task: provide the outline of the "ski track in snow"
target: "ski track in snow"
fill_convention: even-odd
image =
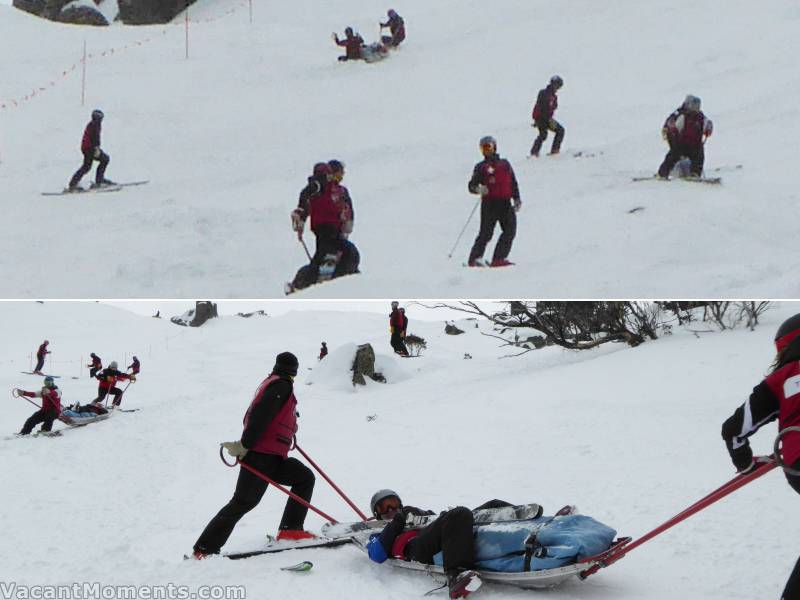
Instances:
[[[237,561],[216,558],[201,562],[181,560],[207,522],[232,495],[236,474],[219,463],[217,442],[239,438],[242,418],[253,393],[278,352],[291,348],[302,365],[296,384],[300,415],[299,444],[363,510],[375,488],[394,487],[407,503],[438,510],[461,504],[473,507],[490,498],[542,503],[548,515],[568,502],[626,535],[640,536],[694,502],[735,474],[719,435],[721,424],[765,373],[771,359],[773,330],[799,306],[788,302],[765,314],[757,331],[738,330],[695,335],[675,327],[675,333],[633,349],[616,344],[577,354],[550,347],[516,359],[496,359],[507,351],[462,322],[463,336],[445,336],[442,323],[411,321],[410,331],[427,339],[428,351],[411,362],[390,356],[385,315],[298,310],[280,317],[223,317],[194,330],[113,307],[88,303],[6,303],[0,316],[4,340],[0,362],[0,389],[35,388],[41,379],[18,373],[29,368],[24,349],[45,336],[51,341],[52,363],[66,403],[93,399],[97,388],[78,361],[93,350],[107,362],[137,355],[142,360],[142,374],[126,393],[123,408],[142,408],[53,438],[0,440],[5,484],[0,492],[0,527],[7,541],[0,549],[3,577],[24,585],[97,581],[105,585],[245,585],[248,598],[418,598],[437,583],[426,576],[374,564],[355,548],[303,550]],[[779,472],[773,472],[642,546],[621,561],[582,582],[576,579],[543,594],[557,600],[671,600],[675,598],[714,600],[777,598],[799,552],[797,523],[788,517],[798,500]],[[266,533],[275,533],[285,499],[278,491],[269,489],[260,505],[241,520],[225,550],[258,549]],[[354,343],[372,342],[390,382],[353,390],[346,371]],[[313,502],[339,520],[353,519],[354,514],[319,477]],[[21,400],[7,397],[2,420],[5,432],[16,431],[33,407]],[[485,584],[481,599],[531,598],[540,594]],[[770,424],[752,439],[755,453],[769,453],[776,431]],[[301,575],[278,570],[305,559],[314,562],[314,571]],[[327,339],[331,353],[320,365],[316,360],[320,339]],[[305,525],[319,531],[323,519],[311,513]]]
[[[191,10],[190,60],[185,60],[182,27],[137,27],[79,28],[44,22],[0,2],[0,53],[13,58],[0,65],[0,102],[23,97],[39,85],[46,89],[18,107],[0,111],[0,199],[7,214],[0,238],[0,297],[281,297],[283,284],[306,259],[289,226],[289,214],[314,162],[335,157],[344,159],[357,217],[353,240],[361,250],[363,274],[308,289],[297,297],[797,297],[797,258],[784,250],[792,236],[798,194],[789,176],[798,160],[797,57],[799,12],[793,0],[708,2],[623,0],[589,6],[582,1],[501,0],[490,10],[478,0],[442,0],[433,4],[402,2],[394,7],[406,18],[409,38],[402,48],[380,64],[340,64],[329,34],[351,24],[371,42],[384,9],[366,0],[332,0],[324,14],[309,0],[285,4],[254,1],[254,24],[249,25],[247,6],[207,24],[203,20],[224,14],[223,2],[200,0]],[[474,203],[465,186],[478,155],[477,138],[492,132],[517,171],[524,202],[513,252],[514,269],[477,272],[461,268],[478,227],[474,219],[451,260],[446,258]],[[724,171],[721,187],[630,182],[631,176],[654,173],[666,150],[658,132],[662,123],[688,92],[699,95],[717,130],[706,146],[708,169],[743,164],[742,170]],[[112,156],[108,176],[119,181],[148,178],[151,184],[110,195],[43,198],[40,191],[61,189],[80,163],[78,144],[91,108],[106,110],[102,145]],[[528,120],[535,95],[554,72],[565,77],[557,116],[567,130],[562,156],[524,160],[534,136]],[[80,60],[84,38],[93,53],[148,38],[149,43],[88,62],[86,106],[80,106],[80,69],[62,79],[61,70]],[[595,156],[572,158],[575,151]]]

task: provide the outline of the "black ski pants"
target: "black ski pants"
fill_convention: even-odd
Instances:
[[[302,289],[318,282],[320,265],[325,261],[325,256],[330,254],[337,255],[341,252],[340,263],[345,254],[344,242],[341,238],[339,228],[335,225],[319,225],[314,231],[316,239],[316,247],[315,252],[310,263],[300,268],[296,274],[292,284],[295,289]],[[344,273],[339,272],[339,265],[337,265],[334,277]],[[355,258],[350,254],[350,261]],[[354,245],[350,244],[354,250]]]
[[[799,557],[787,582],[780,600],[796,600],[800,599],[800,559]],[[800,493],[800,477],[790,474],[786,474],[787,481],[796,492]],[[798,460],[791,466],[795,470],[800,470],[800,460]]]
[[[41,409],[32,415],[26,420],[20,433],[20,434],[25,435],[29,434],[37,424],[42,423],[41,431],[51,431],[53,423],[58,417],[58,413],[53,410],[46,411]]]
[[[80,181],[91,169],[94,161],[97,160],[99,164],[96,174],[95,183],[101,183],[105,177],[105,171],[110,161],[110,157],[105,153],[101,151],[99,157],[95,158],[93,152],[83,152],[84,160],[82,165],[75,173],[70,181],[70,186],[76,186]]]
[[[538,156],[542,145],[548,136],[549,131],[555,132],[555,136],[551,148],[551,153],[558,153],[565,133],[564,127],[554,119],[550,119],[546,121],[539,121],[535,122],[535,126],[539,130],[539,134],[535,140],[531,149],[531,155]]]
[[[40,357],[37,357],[37,363],[35,368],[34,369],[34,373],[38,373],[41,372],[44,366],[45,359],[46,355],[44,355]]]
[[[101,368],[102,367],[91,367],[90,370],[89,374],[90,378],[94,378],[96,374]]]
[[[119,406],[121,402],[121,398],[123,391],[116,387],[112,387],[111,389],[106,389],[102,387],[98,387],[98,397],[93,400],[93,402],[103,402],[109,395],[113,397],[113,406]]]
[[[687,157],[691,162],[690,170],[692,175],[698,177],[702,175],[704,163],[704,144],[690,145],[676,143],[671,145],[669,150],[658,170],[659,177],[668,177],[670,173],[675,166],[682,158]]]
[[[405,344],[400,332],[393,332],[391,335],[390,343],[393,349],[397,353],[408,357],[409,353]]]
[[[406,547],[405,554],[408,559],[427,564],[433,564],[433,556],[439,552],[443,552],[443,568],[446,573],[456,570],[473,568],[474,560],[474,547],[473,524],[474,520],[472,511],[464,507],[457,507],[443,513],[435,520],[423,529],[418,536],[412,539]]]
[[[241,466],[233,498],[216,515],[208,524],[194,545],[194,550],[206,553],[218,553],[228,539],[237,523],[244,515],[257,506],[268,487],[266,482]],[[283,458],[279,456],[249,451],[242,461],[278,483],[289,486],[292,492],[307,501],[311,500],[316,477],[309,468],[295,458]],[[279,529],[302,529],[308,509],[293,499],[288,498],[280,524]]]
[[[495,225],[499,223],[502,232],[494,251],[493,260],[505,259],[509,255],[516,232],[516,214],[509,199],[483,199],[481,203],[481,212],[479,233],[474,243],[469,256],[469,263],[483,256],[486,247],[493,235]]]

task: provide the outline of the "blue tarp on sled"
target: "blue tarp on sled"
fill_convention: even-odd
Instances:
[[[555,517],[542,517],[532,520],[482,525],[475,528],[475,551],[477,567],[482,570],[509,572],[524,572],[526,540],[535,532],[540,556],[532,556],[530,571],[549,569],[571,564],[604,551],[610,547],[616,535],[615,530],[586,515],[567,515]],[[434,558],[434,564],[441,566],[443,557],[440,552]]]

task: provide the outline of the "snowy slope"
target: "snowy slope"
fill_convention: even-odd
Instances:
[[[196,331],[95,303],[6,304],[0,317],[4,338],[0,367],[0,387],[33,386],[38,380],[19,373],[42,336],[50,338],[55,369],[69,377],[79,356],[95,349],[107,361],[132,351],[142,359],[142,375],[127,393],[123,406],[143,409],[54,438],[0,440],[4,484],[0,492],[0,527],[6,541],[0,548],[4,577],[23,585],[97,581],[104,585],[245,585],[248,598],[418,598],[435,584],[426,577],[372,564],[354,548],[299,551],[235,562],[215,558],[201,563],[181,561],[208,520],[231,497],[236,475],[217,460],[217,442],[236,439],[251,395],[279,351],[291,348],[302,361],[296,387],[301,415],[298,442],[364,510],[374,489],[389,486],[399,491],[407,503],[439,509],[458,504],[474,506],[490,498],[539,502],[552,511],[569,502],[627,535],[640,536],[734,476],[719,433],[721,423],[763,375],[772,357],[772,334],[777,324],[800,307],[787,304],[767,314],[757,332],[693,333],[681,331],[633,350],[617,345],[579,354],[550,348],[515,359],[496,359],[506,351],[472,328],[459,337],[445,336],[439,322],[412,322],[410,330],[428,339],[429,350],[417,360],[386,358],[400,378],[354,391],[341,383],[341,373],[332,367],[343,346],[371,341],[379,354],[387,354],[385,318],[376,314],[299,311],[278,318],[246,319],[224,317]],[[798,501],[778,472],[768,475],[631,553],[622,561],[586,581],[571,581],[546,595],[552,599],[745,600],[777,598],[798,553],[798,525],[780,516]],[[254,549],[277,527],[284,499],[269,489],[260,506],[241,521],[226,549]],[[353,512],[319,478],[314,503],[340,520],[353,518]],[[6,398],[2,430],[14,431],[30,413],[29,404]],[[84,374],[83,380],[60,379],[66,401],[92,399],[95,388]],[[487,599],[532,597],[533,593],[488,586],[480,594]],[[753,439],[756,452],[768,452],[776,429],[771,425]],[[316,563],[312,573],[300,576],[277,570],[304,559]],[[329,342],[331,364],[316,365],[319,339]],[[323,520],[312,514],[305,525],[318,529]]]
[[[400,2],[394,6],[407,20],[409,41],[382,64],[340,64],[329,34],[350,24],[372,41],[386,7],[367,0],[331,0],[323,10],[309,0],[281,3],[255,0],[251,26],[246,3],[200,0],[193,9],[189,60],[185,60],[183,26],[79,28],[42,21],[0,3],[0,104],[18,99],[19,106],[0,109],[0,201],[6,213],[0,238],[0,297],[276,297],[306,257],[289,228],[289,215],[314,161],[344,159],[358,220],[352,239],[361,249],[363,274],[303,292],[305,297],[490,297],[797,296],[796,258],[783,249],[796,230],[790,218],[799,200],[791,174],[798,157],[800,121],[797,105],[800,7],[793,0],[751,1],[623,0],[612,2],[523,0]],[[473,220],[452,259],[446,257],[475,202],[465,186],[478,155],[477,138],[492,132],[518,172],[524,204],[512,257],[519,265],[510,271],[475,273],[461,268],[478,225]],[[630,176],[653,174],[666,149],[659,135],[661,123],[689,92],[700,96],[717,129],[707,146],[707,169],[722,168],[723,187],[629,182]],[[38,192],[61,189],[80,163],[79,137],[93,107],[106,110],[103,145],[113,158],[107,175],[117,181],[150,178],[150,185],[107,195],[44,198]],[[568,129],[561,157],[525,161],[533,136],[528,117],[537,92],[554,72],[564,76],[558,118]],[[84,39],[94,56],[89,62],[86,106],[80,106],[80,70],[61,75],[80,59]],[[39,85],[45,89],[29,101],[21,100]]]

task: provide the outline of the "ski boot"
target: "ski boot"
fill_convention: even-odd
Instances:
[[[480,588],[482,582],[478,573],[472,570],[467,570],[462,572],[452,573],[447,575],[448,584],[449,598],[453,600],[466,597]]]

